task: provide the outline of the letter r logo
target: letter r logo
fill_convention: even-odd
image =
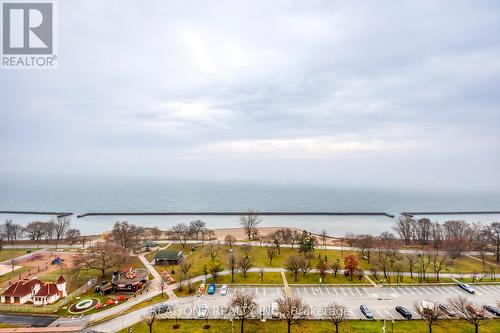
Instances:
[[[53,51],[53,3],[14,3],[8,2],[2,4],[2,25],[3,31],[2,38],[3,54],[51,54]]]

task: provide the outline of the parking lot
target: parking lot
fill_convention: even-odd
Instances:
[[[373,314],[375,319],[404,319],[394,310],[397,305],[405,306],[412,314],[412,318],[419,319],[418,315],[414,309],[414,305],[424,300],[439,303],[445,303],[451,298],[458,296],[463,296],[480,305],[486,304],[495,305],[500,298],[500,286],[492,285],[474,286],[477,294],[469,294],[455,285],[437,286],[404,286],[377,288],[365,286],[351,287],[317,286],[290,286],[291,295],[297,296],[311,306],[313,319],[322,317],[322,311],[330,302],[336,302],[345,305],[348,309],[350,319],[365,319],[358,306],[366,304]],[[232,295],[238,291],[254,294],[259,305],[258,318],[262,312],[264,318],[270,319],[270,304],[283,294],[283,288],[277,287],[234,287],[230,286],[227,295],[221,296],[218,291],[213,295],[203,295],[199,297],[193,297],[188,301],[184,300],[179,310],[181,318],[196,318],[198,314],[198,309],[201,304],[205,304],[209,307],[208,318],[228,319],[232,317],[227,305]],[[488,313],[487,317],[494,317]]]

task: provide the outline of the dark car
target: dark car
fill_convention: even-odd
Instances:
[[[442,303],[438,306],[441,311],[450,317],[457,317],[457,314],[448,304]]]
[[[373,315],[366,305],[361,305],[360,308],[361,313],[368,319],[373,319]]]
[[[500,310],[497,308],[493,306],[489,305],[485,305],[484,304],[483,309],[498,317],[500,316]]]
[[[406,319],[409,320],[412,318],[412,315],[410,311],[404,307],[402,306],[396,306],[395,309],[398,313]]]

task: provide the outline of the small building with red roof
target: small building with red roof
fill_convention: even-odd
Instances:
[[[59,299],[67,296],[66,285],[66,280],[61,275],[56,283],[50,282],[44,282],[36,278],[28,279],[22,279],[9,286],[2,294],[0,299],[2,303],[15,304],[23,304],[31,302],[35,305],[44,305],[53,303]]]

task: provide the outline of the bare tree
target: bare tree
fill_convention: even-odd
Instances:
[[[241,333],[245,332],[244,331],[244,323],[246,319],[252,316],[255,312],[257,307],[257,303],[254,295],[252,294],[244,293],[239,290],[238,289],[230,300],[228,306],[234,314],[241,322]]]
[[[260,217],[254,212],[250,210],[244,215],[240,216],[240,224],[244,229],[244,231],[247,236],[248,240],[252,240],[258,234],[258,230],[257,228],[261,221]]]
[[[274,257],[275,257],[277,253],[276,252],[276,248],[273,246],[266,246],[266,250],[267,256],[269,260],[269,265],[272,265],[272,261]]]
[[[250,257],[250,253],[252,248],[249,244],[244,244],[239,247],[241,252],[242,252],[243,256],[248,258]]]
[[[150,233],[151,231],[151,234],[155,240],[157,240],[161,237],[162,233],[163,232],[159,229],[160,228],[156,226],[152,228],[151,227]]]
[[[413,229],[415,221],[411,216],[405,214],[398,217],[398,219],[393,227],[393,229],[399,236],[404,242],[406,246],[410,245],[413,233]]]
[[[232,248],[233,250],[233,246],[236,241],[236,238],[232,235],[226,235],[225,239],[224,240],[225,244],[229,246],[231,250]]]
[[[291,331],[291,326],[299,324],[310,316],[310,308],[307,304],[303,302],[301,298],[290,295],[283,293],[282,297],[275,300],[278,305],[278,311],[282,317],[287,323],[288,333],[292,332]]]
[[[25,234],[26,232],[28,238],[33,241],[37,244],[37,247],[39,247],[39,243],[42,238],[44,234],[44,223],[39,221],[35,221],[28,223],[26,227],[25,228]]]
[[[474,326],[475,330],[475,333],[478,333],[479,327],[482,323],[482,321],[486,319],[484,315],[484,310],[471,302],[467,298],[463,296],[458,296],[449,300],[450,306],[455,310],[460,318]]]
[[[163,279],[162,277],[159,282],[159,286],[161,291],[161,296],[163,299],[164,295],[164,291],[167,286],[167,284]]]
[[[408,262],[408,267],[410,272],[410,276],[412,280],[413,278],[413,274],[416,263],[416,261],[417,257],[413,254],[409,254],[405,256]]]
[[[355,239],[353,243],[359,250],[361,253],[361,255],[367,259],[367,263],[370,263],[371,250],[373,247],[375,242],[375,238],[371,235],[365,234],[361,235],[358,235]]]
[[[102,277],[105,277],[106,271],[112,268],[116,267],[124,261],[125,257],[123,253],[121,248],[117,247],[116,245],[104,243],[100,243],[96,245],[89,248],[87,252],[88,253],[76,255],[74,262],[74,266],[81,270],[98,269],[101,273]]]
[[[53,239],[55,231],[55,223],[54,221],[50,221],[48,222],[42,222],[43,224],[43,233],[45,241],[48,242],[48,241]]]
[[[296,282],[298,279],[298,274],[301,268],[303,259],[301,256],[293,254],[286,259],[285,266],[286,270],[294,274],[294,281]]]
[[[179,240],[180,244],[181,244],[182,248],[184,248],[188,240],[192,237],[193,233],[193,229],[188,226],[187,224],[183,223],[179,223],[179,224],[172,226],[171,231],[176,239]]]
[[[24,229],[20,224],[14,223],[13,223],[11,219],[7,219],[3,225],[3,230],[5,238],[6,241],[11,243],[12,245],[17,239],[21,238],[24,231]]]
[[[337,275],[341,267],[339,259],[338,259],[332,263],[330,267],[335,278]]]
[[[414,306],[416,312],[420,315],[422,320],[427,324],[430,333],[432,333],[432,327],[438,320],[442,318],[443,314],[439,308],[437,303],[434,303],[426,301],[421,303],[415,303]]]
[[[346,306],[336,303],[332,303],[327,306],[325,313],[325,316],[327,320],[331,321],[335,327],[335,332],[338,333],[339,331],[339,327],[342,323],[344,321],[349,318],[348,317],[348,309]]]
[[[440,281],[440,277],[439,275],[441,271],[446,269],[447,268],[451,265],[451,261],[449,257],[446,255],[441,256],[435,255],[433,256],[432,257],[432,264],[435,275],[436,273],[436,278],[438,282]]]
[[[309,256],[305,255],[299,257],[300,266],[300,270],[304,276],[309,272],[311,271],[312,267],[312,262],[311,264],[312,258]]]
[[[79,241],[80,237],[81,237],[80,232],[79,230],[75,228],[70,228],[72,229],[68,229],[66,233],[66,241],[72,246]]]
[[[433,247],[438,251],[442,246],[444,235],[443,227],[437,222],[432,224],[432,232],[431,230],[432,235]]]
[[[325,251],[326,249],[326,244],[328,236],[328,235],[327,231],[323,229],[320,234],[320,239],[322,242],[324,249]]]
[[[461,253],[468,248],[469,240],[469,234],[471,230],[468,224],[464,221],[446,221],[443,226],[447,248],[451,251],[455,253],[457,257],[461,256]]]
[[[204,221],[200,220],[193,220],[195,221],[191,221],[189,226],[191,230],[193,235],[195,235],[196,239],[199,239],[199,235],[204,228],[206,227],[206,223]]]
[[[414,236],[416,240],[421,246],[423,249],[424,245],[428,244],[430,238],[432,234],[432,222],[427,218],[422,218],[415,221],[414,228]]]
[[[137,226],[133,224],[130,224],[126,221],[122,221],[115,223],[111,232],[111,236],[114,242],[119,246],[125,251],[130,251],[134,249],[139,242],[144,233],[144,229]]]
[[[234,251],[230,251],[229,255],[228,256],[228,265],[229,269],[231,272],[231,282],[234,283],[234,274],[237,268],[237,262],[236,253],[235,255]]]
[[[276,230],[276,231],[269,234],[267,238],[268,238],[269,242],[273,244],[276,248],[278,252],[278,256],[280,253],[280,247],[284,242],[284,235],[283,230],[279,229],[281,230]]]
[[[318,260],[316,267],[316,268],[320,274],[322,281],[324,281],[325,276],[328,271],[330,268],[328,261],[325,254],[325,259]]]
[[[417,255],[417,265],[419,269],[420,274],[422,279],[426,279],[426,273],[431,263],[431,260],[430,255],[426,255],[423,253]]]
[[[484,227],[483,232],[486,238],[492,246],[494,250],[494,253],[496,258],[496,262],[499,263],[500,261],[500,222],[494,222]]]
[[[143,316],[143,320],[145,324],[149,327],[149,333],[152,333],[153,331],[153,325],[156,319],[157,315],[157,311],[151,310],[150,310],[145,314]]]
[[[66,217],[58,217],[56,222],[55,223],[55,233],[56,249],[57,249],[59,241],[61,241],[66,235],[66,233],[70,226],[70,219]]]
[[[218,257],[220,253],[221,249],[220,245],[216,244],[208,244],[205,248],[205,253],[207,254],[211,261],[213,261],[218,258]]]
[[[248,270],[253,266],[253,263],[249,257],[243,257],[239,259],[237,265],[240,271],[243,273],[244,277],[248,276],[247,275]]]

